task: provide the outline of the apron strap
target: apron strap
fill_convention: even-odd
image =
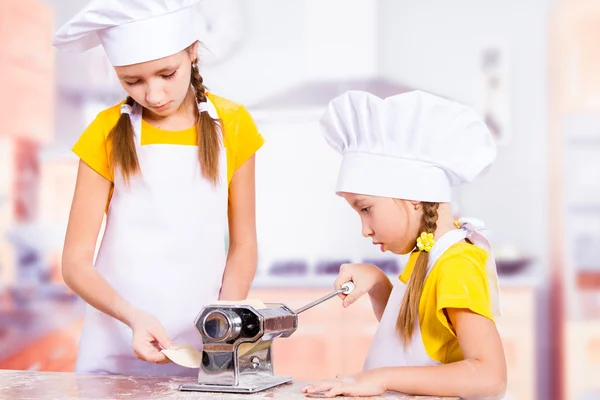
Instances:
[[[141,146],[141,133],[142,111],[142,106],[135,101],[130,114],[130,118],[134,134],[134,141],[137,149]]]
[[[130,116],[131,121],[134,133],[134,139],[136,146],[141,146],[141,130],[142,114],[143,108],[136,102],[134,102]],[[216,108],[210,99],[207,96],[206,110],[213,119],[219,119],[219,117]],[[221,134],[222,136],[222,128],[219,122],[218,125]]]
[[[482,220],[471,218],[460,218],[460,229],[455,229],[448,232],[438,239],[430,251],[428,267],[428,274],[442,254],[455,244],[465,239],[467,239],[475,245],[483,249],[489,254],[486,263],[486,274],[487,274],[490,297],[492,305],[492,312],[494,316],[502,316],[502,309],[500,299],[499,282],[495,260],[491,250],[491,246],[488,239],[484,234],[487,230]]]

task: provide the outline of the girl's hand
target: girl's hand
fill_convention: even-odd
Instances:
[[[376,286],[385,275],[382,270],[375,266],[370,264],[343,264],[340,268],[339,274],[334,283],[334,288],[337,290],[341,288],[344,283],[352,280],[355,285],[355,289],[348,295],[341,294],[339,295],[344,301],[342,306],[346,307],[353,303],[359,298],[370,291],[375,286]]]
[[[168,337],[164,328],[157,318],[150,314],[143,311],[138,311],[132,319],[131,326],[133,337],[132,345],[135,356],[141,360],[153,363],[163,364],[172,362],[160,350],[173,347],[173,343]]]
[[[371,370],[349,377],[338,376],[336,379],[327,380],[308,385],[301,390],[311,397],[325,397],[329,398],[341,395],[348,396],[374,396],[382,394],[386,391],[384,376],[381,371]]]

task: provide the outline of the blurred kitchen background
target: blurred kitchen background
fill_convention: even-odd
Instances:
[[[493,231],[505,315],[497,320],[509,364],[508,399],[600,399],[600,79],[600,0],[454,1],[361,0],[206,0],[197,20],[207,31],[201,56],[201,72],[210,91],[246,105],[267,141],[257,155],[257,225],[259,240],[259,268],[251,296],[299,307],[330,290],[341,262],[367,262],[377,264],[392,277],[398,276],[405,259],[381,252],[361,236],[359,218],[333,191],[339,159],[323,140],[316,124],[328,101],[348,89],[364,89],[383,97],[414,89],[429,91],[474,106],[485,118],[499,145],[498,160],[486,177],[456,193],[454,208],[457,215],[481,217]],[[85,4],[84,0],[1,0],[0,5],[0,197],[0,368],[52,371],[73,371],[84,305],[61,282],[60,257],[79,160],[69,150],[95,114],[125,97],[101,48],[79,56],[56,52],[50,44],[53,32]],[[377,325],[367,298],[345,311],[335,299],[302,315],[297,333],[275,343],[275,372],[293,374],[297,380],[315,379],[359,371]]]

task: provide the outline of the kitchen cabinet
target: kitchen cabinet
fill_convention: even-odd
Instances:
[[[54,61],[53,57],[54,51],[52,46],[53,26],[54,15],[52,7],[44,2],[37,0],[3,0],[0,4],[0,53],[4,62],[18,65],[23,68],[39,72],[51,72]]]
[[[51,143],[54,120],[54,52],[51,42],[54,18],[52,6],[38,0],[2,0],[0,4],[0,85],[3,94],[0,98],[0,106],[2,121],[0,128],[0,288],[13,284],[16,279],[17,257],[14,247],[6,240],[6,235],[15,224],[34,220],[37,216],[39,200],[37,189],[39,182],[39,150],[41,145]]]
[[[5,234],[6,230],[12,222],[13,214],[13,187],[11,178],[15,167],[13,161],[12,155],[13,151],[13,141],[8,138],[4,138],[0,136],[0,287],[3,287],[14,280],[15,272],[13,267],[14,263],[14,256],[12,247],[8,241]]]
[[[565,340],[569,343],[569,349],[565,358],[566,398],[575,400],[595,398],[600,398],[600,350],[600,319],[595,320],[591,320],[569,321],[566,326],[566,336]]]
[[[18,137],[46,144],[51,143],[54,124],[54,77],[52,73],[35,71],[24,68],[17,64],[0,63],[0,86],[5,95],[0,98],[0,110],[2,110],[3,122],[0,128],[0,136]]]
[[[501,292],[502,298],[503,316],[496,318],[496,323],[504,348],[507,365],[507,376],[508,384],[505,400],[517,400],[536,399],[536,387],[537,383],[536,366],[536,336],[535,321],[536,317],[535,296],[535,291],[529,288],[503,288]]]
[[[3,0],[0,4],[0,86],[5,95],[0,97],[0,110],[2,110],[3,123],[0,129],[0,136],[16,136],[49,144],[52,138],[54,105],[54,50],[51,43],[54,18],[52,7],[38,0]]]
[[[49,332],[41,337],[30,342],[20,351],[15,353],[4,359],[0,359],[0,369],[25,370],[67,372],[74,371],[80,334],[84,320],[80,319],[52,332]]]
[[[552,221],[550,237],[551,319],[549,334],[551,338],[550,355],[552,372],[550,381],[551,393],[559,399],[578,400],[599,399],[600,355],[600,250],[600,110],[600,58],[598,50],[600,3],[581,0],[559,0],[552,8],[548,16],[548,114],[547,122],[548,136],[549,201],[548,218]]]
[[[40,163],[40,178],[39,197],[44,200],[39,205],[39,211],[40,219],[49,223],[56,227],[62,232],[66,232],[76,181],[79,159],[69,154],[68,156],[62,156],[49,158]],[[49,255],[52,270],[53,282],[58,283],[63,282],[61,270],[62,245]],[[103,227],[98,240],[96,249],[99,249],[100,241]]]
[[[31,370],[43,371],[72,372],[74,369],[80,334],[83,325],[84,305],[83,301],[68,297],[66,291],[56,287],[52,296],[49,290],[36,289],[31,295],[31,299],[25,303],[14,295],[7,291],[0,293],[0,369]],[[22,292],[18,297],[24,296]]]

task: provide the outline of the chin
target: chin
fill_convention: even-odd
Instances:
[[[167,117],[173,114],[177,111],[177,108],[173,107],[174,106],[169,106],[167,109],[163,110],[150,109],[153,113],[161,117]]]
[[[394,248],[389,248],[388,251],[398,255],[405,255],[409,254],[413,251],[414,247],[407,248],[403,248],[399,249],[398,247],[392,247]]]

